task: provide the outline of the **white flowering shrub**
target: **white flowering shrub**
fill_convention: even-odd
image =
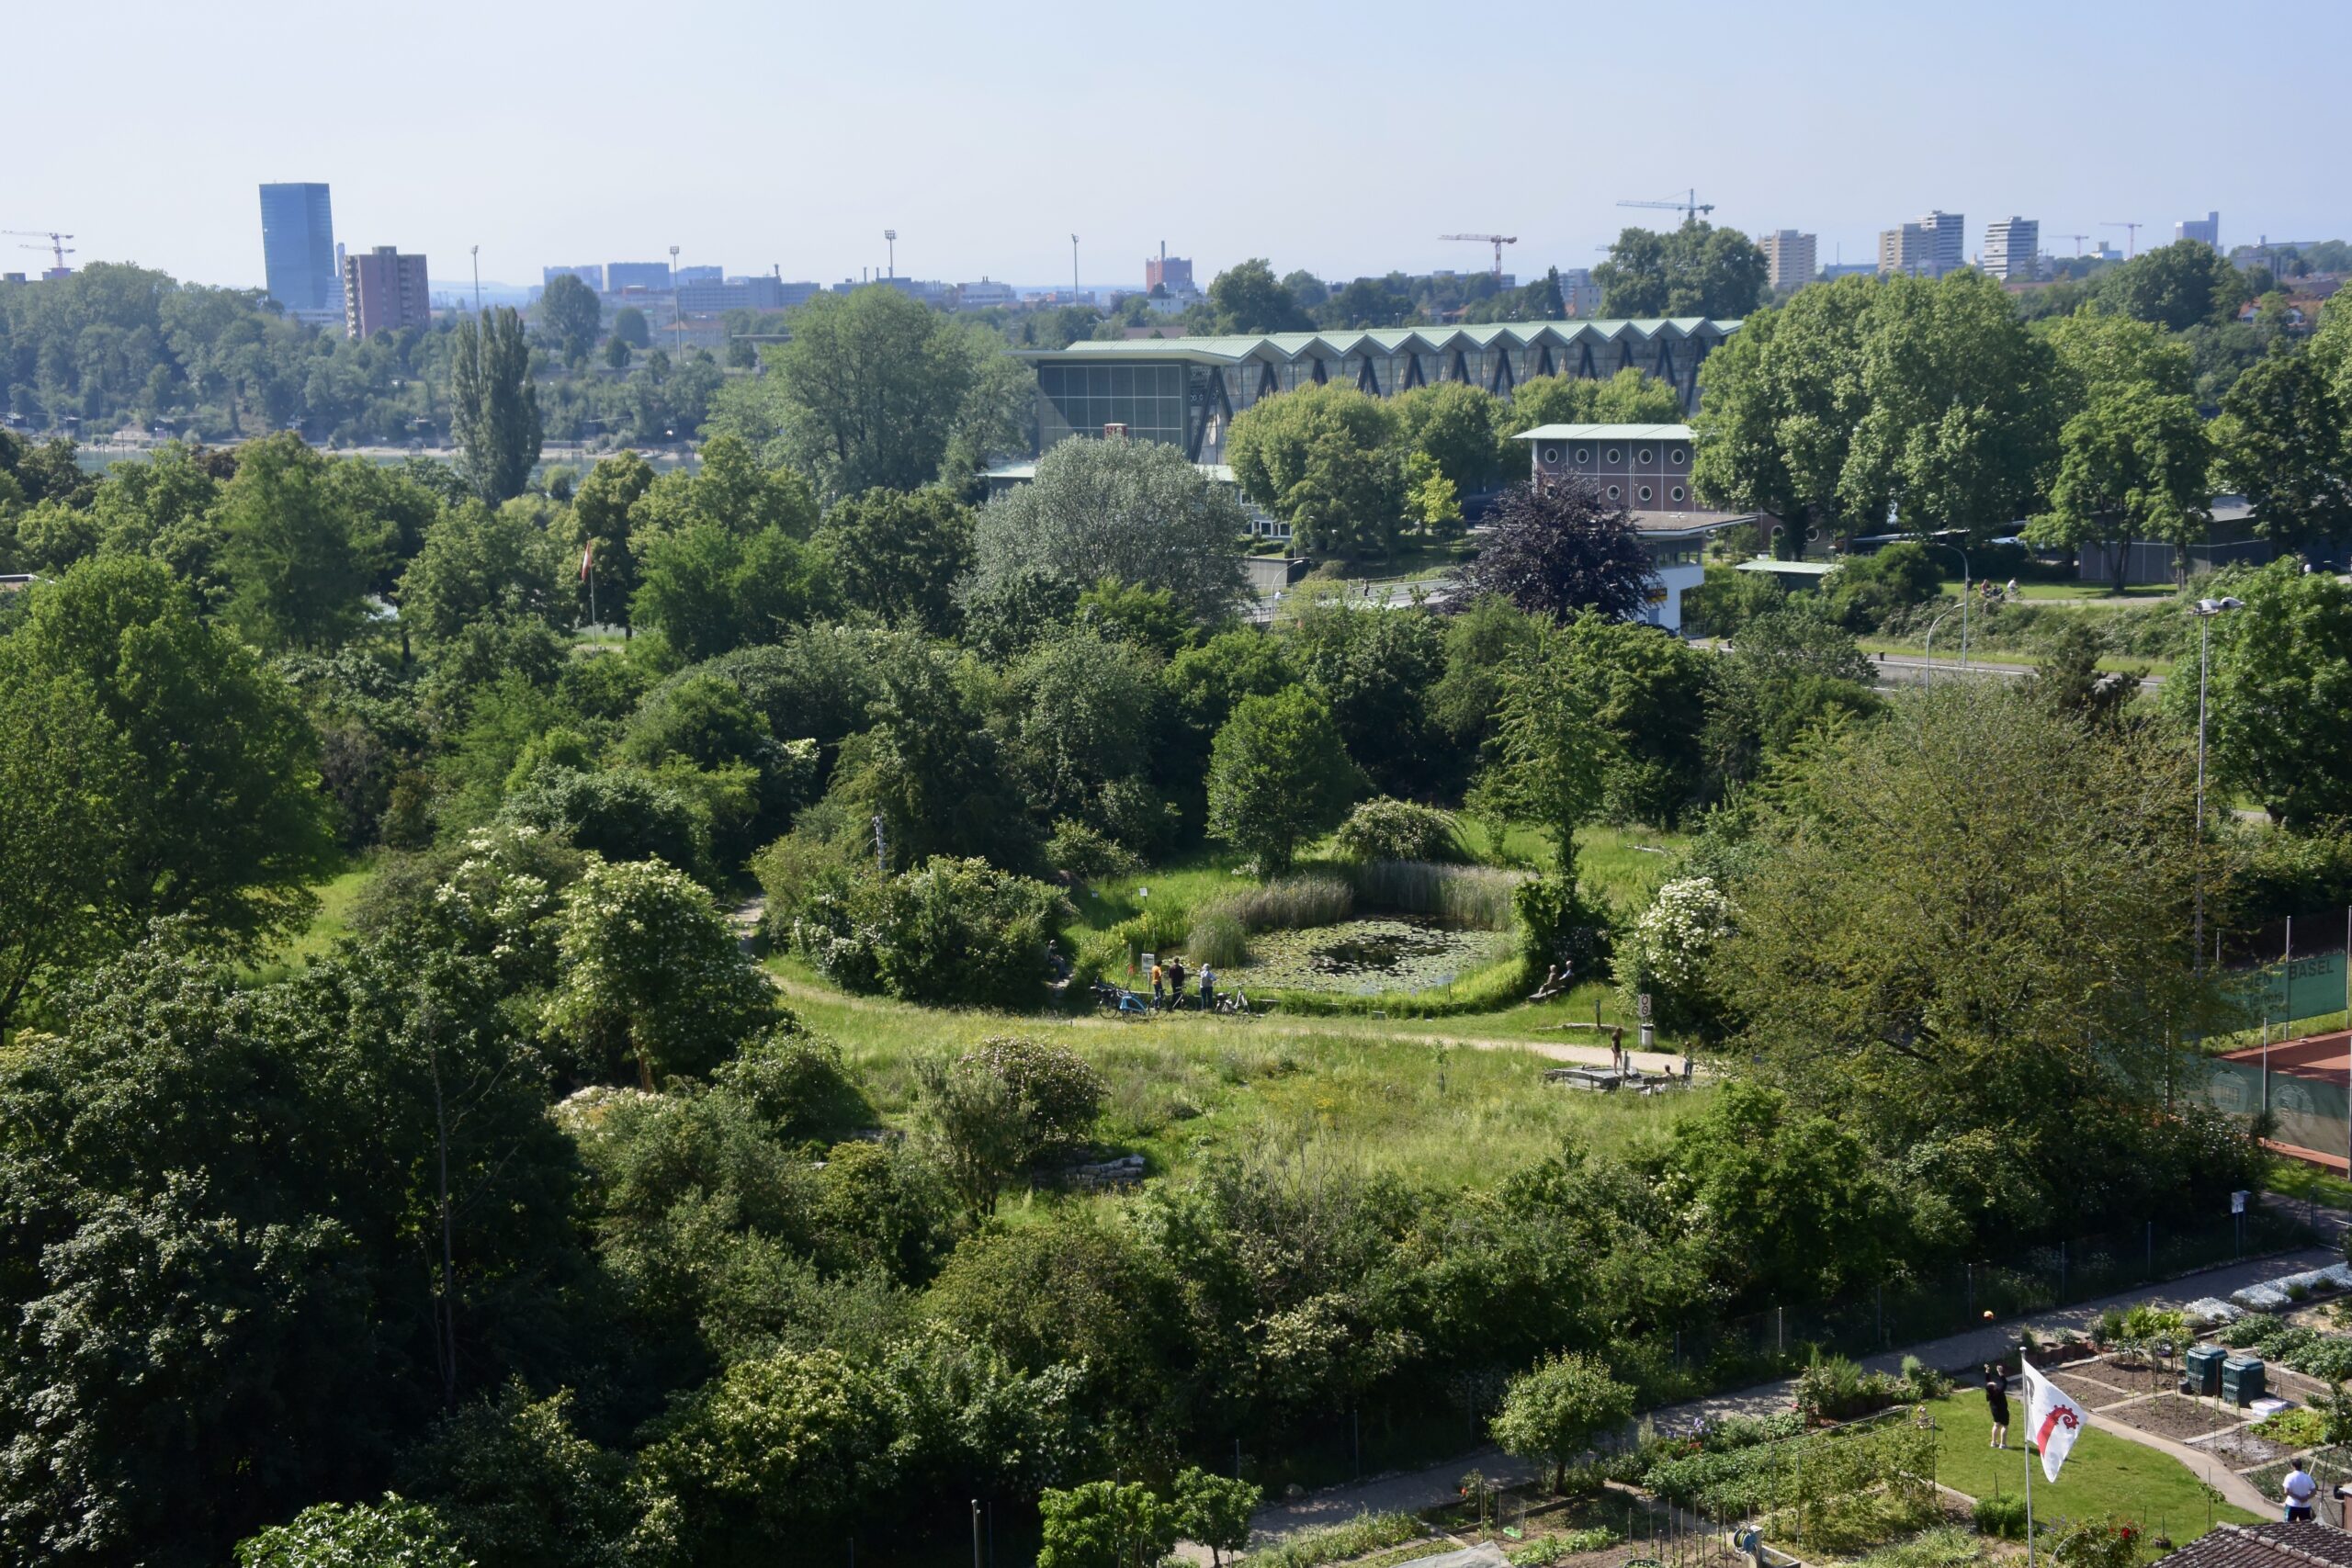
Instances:
[[[1703,1031],[1713,1024],[1718,1013],[1710,988],[1709,969],[1719,944],[1733,930],[1733,911],[1727,897],[1711,878],[1701,876],[1668,881],[1625,934],[1615,955],[1615,976],[1628,1005],[1644,991],[1652,996],[1653,1018],[1660,1027],[1674,1032]]]

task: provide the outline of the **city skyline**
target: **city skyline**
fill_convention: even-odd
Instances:
[[[705,90],[673,70],[648,89],[662,136],[551,141],[537,77],[566,66],[585,73],[649,29],[643,11],[589,1],[567,15],[571,39],[552,51],[541,20],[514,7],[425,7],[425,36],[463,39],[397,87],[394,116],[349,114],[349,82],[318,65],[368,43],[364,18],[262,0],[234,30],[156,5],[97,52],[69,12],[37,9],[16,24],[28,56],[56,62],[19,85],[17,128],[76,123],[75,157],[18,156],[5,201],[5,226],[75,232],[77,261],[132,260],[193,281],[260,288],[264,258],[251,217],[256,184],[301,179],[333,186],[338,237],[361,249],[391,236],[431,255],[460,256],[480,244],[483,277],[528,284],[547,265],[650,254],[826,282],[888,266],[891,228],[899,276],[1043,282],[1069,276],[1073,231],[1084,284],[1129,286],[1162,241],[1210,276],[1253,254],[1325,276],[1479,268],[1482,247],[1435,236],[1487,228],[1521,235],[1504,265],[1522,278],[1591,262],[1622,227],[1671,225],[1674,214],[1615,207],[1693,184],[1717,222],[1754,235],[1786,228],[1816,234],[1821,263],[1869,258],[1882,229],[1928,209],[2036,215],[2053,252],[2075,231],[2124,243],[2109,220],[2138,221],[2143,247],[2216,207],[2235,240],[2324,237],[2352,230],[2352,183],[2313,141],[2266,156],[2168,109],[2164,91],[2191,83],[2201,100],[2323,98],[2329,62],[2352,48],[2352,15],[2316,16],[2304,47],[2283,54],[2176,3],[2142,7],[2120,28],[2111,6],[1990,6],[1959,17],[1890,16],[1859,28],[1849,9],[1783,6],[1766,18],[1711,0],[1679,14],[1678,27],[1710,40],[1677,65],[1678,112],[1659,116],[1645,73],[1577,78],[1558,173],[1532,173],[1531,113],[1503,157],[1487,118],[1419,105],[1406,112],[1247,116],[1255,128],[1296,124],[1305,164],[1234,132],[1187,144],[1167,178],[1133,177],[1136,61],[1118,58],[1118,12],[1082,13],[1066,30],[981,24],[946,7],[773,14],[730,0],[678,5],[662,21],[684,36],[727,38],[727,61],[760,61],[772,77],[718,72],[725,90]],[[1283,84],[1396,70],[1412,57],[1403,11],[1315,4],[1248,14],[1248,62],[1219,92],[1228,111],[1294,102]],[[1965,135],[1916,124],[1917,71],[1931,59],[1939,73],[1987,81]],[[141,166],[167,124],[175,154],[170,180],[98,181],[89,169]],[[1530,109],[1568,89],[1538,66],[1499,85]],[[1521,26],[1507,8],[1475,6],[1448,18],[1451,37]],[[1762,82],[1802,106],[1757,136],[1755,91]],[[268,93],[218,93],[231,75],[267,79]],[[89,101],[141,106],[91,124]],[[1593,18],[1562,17],[1564,48]],[[1241,14],[1207,9],[1210,35]]]

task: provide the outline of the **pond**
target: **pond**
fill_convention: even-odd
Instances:
[[[1501,960],[1513,946],[1508,932],[1452,929],[1416,916],[1391,916],[1349,920],[1325,926],[1262,932],[1249,939],[1250,962],[1223,973],[1221,977],[1244,987],[1370,993],[1431,989]]]

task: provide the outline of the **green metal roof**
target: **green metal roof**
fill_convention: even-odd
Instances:
[[[1111,341],[1081,340],[1059,350],[1021,350],[1015,356],[1034,360],[1080,359],[1182,359],[1200,363],[1231,364],[1263,355],[1292,361],[1320,350],[1321,356],[1338,358],[1366,353],[1388,355],[1408,351],[1442,354],[1458,349],[1486,349],[1500,344],[1523,348],[1547,341],[1563,348],[1582,342],[1613,344],[1626,339],[1647,343],[1661,337],[1726,336],[1741,325],[1738,320],[1678,319],[1604,320],[1486,323],[1451,327],[1414,327],[1326,333],[1293,333]]]

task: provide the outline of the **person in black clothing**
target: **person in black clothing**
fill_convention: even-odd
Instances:
[[[2009,1417],[2006,1375],[1996,1364],[1987,1364],[1984,1370],[1984,1390],[1991,1423],[1991,1438],[1987,1446],[2005,1450]]]
[[[1170,987],[1171,1010],[1181,1010],[1184,1005],[1185,998],[1186,969],[1182,957],[1178,955],[1170,961],[1167,971]]]

